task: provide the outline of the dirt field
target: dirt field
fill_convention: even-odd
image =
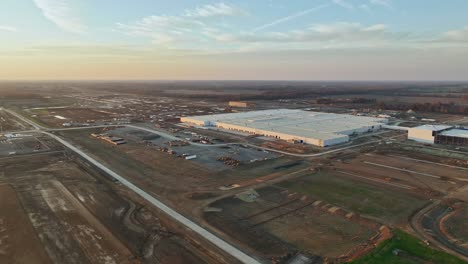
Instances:
[[[10,94],[6,93],[2,88],[0,98],[0,105],[7,107],[15,108],[44,107],[59,106],[70,105],[75,102],[73,99],[59,96],[54,97],[42,96],[38,94],[25,93],[23,94],[15,94],[22,91],[18,91],[25,88],[23,87],[17,88]],[[57,95],[57,93],[54,94]]]
[[[269,187],[264,187],[248,192],[238,191],[237,195],[215,201],[206,207],[205,218],[207,222],[244,244],[254,249],[270,259],[279,259],[292,252],[300,251],[310,255],[333,259],[349,256],[359,251],[359,247],[369,242],[370,238],[376,235],[381,225],[386,225],[407,229],[410,217],[434,199],[440,199],[449,194],[462,193],[467,182],[466,168],[457,166],[457,160],[431,156],[426,154],[408,155],[405,151],[393,152],[382,145],[358,152],[352,150],[309,162],[309,166],[317,168],[314,173],[309,170],[291,179],[276,183]],[[463,228],[464,210],[453,216],[449,225],[459,236],[464,236]],[[303,164],[290,170],[299,172]],[[239,175],[243,174],[238,170]]]
[[[2,213],[0,217],[0,263],[10,263],[12,264],[29,263],[33,264],[52,263],[42,245],[38,236],[21,205],[14,190],[10,185],[2,184],[0,187],[0,210]]]
[[[241,242],[260,252],[272,260],[281,258],[298,250],[312,256],[318,256],[335,259],[346,255],[356,247],[368,241],[372,236],[376,234],[380,224],[369,220],[360,218],[342,209],[327,203],[302,194],[276,187],[267,187],[255,190],[255,197],[250,201],[251,196],[245,196],[241,193],[237,196],[219,200],[209,205],[211,212],[205,213],[205,219],[212,225],[234,237]],[[253,191],[249,191],[252,196]]]
[[[30,129],[32,128],[29,125],[25,124],[14,117],[8,113],[0,110],[0,134],[4,132],[12,131],[16,131]]]
[[[32,258],[36,257],[39,263],[47,263],[47,255],[52,263],[102,263],[107,264],[120,263],[211,263],[212,258],[196,248],[188,237],[177,235],[181,231],[165,218],[158,217],[155,211],[126,189],[107,180],[93,169],[77,160],[70,160],[60,153],[30,157],[19,157],[0,160],[0,183],[9,183],[17,193],[19,201],[24,209],[23,218],[21,214],[22,210],[18,203],[8,202],[3,197],[14,198],[12,189],[9,194],[4,189],[6,185],[2,185],[0,206],[9,212],[1,222],[11,223],[13,218],[26,223],[13,228],[24,228],[24,232],[28,232],[28,236],[14,236],[18,241],[10,239],[11,243],[21,243],[22,239],[27,239],[26,243],[31,245],[30,255],[21,253],[22,246],[15,245],[16,252],[8,252],[7,259]],[[45,258],[40,258],[41,250],[47,253]],[[36,263],[18,261],[5,263]],[[37,233],[36,241],[30,236]],[[14,237],[9,232],[8,237]],[[19,162],[24,166],[18,167]]]
[[[420,155],[425,157],[430,160],[438,161],[440,157],[443,160],[448,160],[449,164],[462,166],[468,167],[466,160],[468,160],[468,148],[459,147],[460,150],[454,150],[454,146],[437,145],[437,147],[432,147],[409,141],[404,142],[400,142],[399,144],[394,144],[387,146],[383,153],[389,152],[398,153],[402,153],[407,156]]]
[[[42,109],[37,109],[29,110],[29,115],[34,117],[35,120],[38,120],[42,123],[47,125],[51,127],[62,127],[62,123],[92,123],[96,121],[100,121],[109,120],[114,116],[113,112],[103,110],[86,108],[51,108],[47,109],[46,108]]]
[[[147,148],[142,145],[129,144],[117,146],[112,145],[101,140],[96,139],[90,136],[91,130],[83,131],[68,131],[62,133],[94,155],[101,159],[107,164],[115,170],[127,176],[143,186],[151,187],[153,191],[161,195],[174,190],[188,190],[193,184],[202,181],[208,174],[208,170],[193,162],[168,155],[164,153]],[[184,184],[179,183],[184,182]]]
[[[227,202],[220,205],[212,204],[205,208],[215,208],[214,212],[206,212],[204,218],[209,224],[267,258],[276,260],[299,251],[315,256],[338,258],[347,254],[376,234],[382,224],[394,225],[406,227],[408,218],[412,213],[427,203],[428,197],[435,197],[439,192],[432,191],[427,194],[414,193],[417,188],[426,190],[420,181],[405,180],[405,174],[398,170],[387,172],[375,165],[360,163],[367,162],[379,163],[382,158],[350,151],[351,157],[345,158],[345,153],[323,159],[318,163],[283,157],[242,166],[217,172],[193,161],[187,161],[146,147],[139,142],[144,135],[128,135],[129,145],[114,146],[90,137],[91,130],[60,132],[96,157],[143,188],[196,218],[200,209],[218,197],[240,192],[251,186],[268,186],[270,180],[287,181],[275,184],[274,193],[287,193],[286,197],[277,197],[267,192],[263,194],[265,201],[250,204],[235,198],[220,201]],[[247,221],[239,221],[239,217],[244,216],[282,204],[288,200],[287,194],[299,193],[300,199],[286,207],[268,212],[252,218]],[[235,185],[241,186],[237,189],[221,192],[219,187]],[[431,170],[424,170],[424,164],[418,164],[422,167],[409,167],[430,175]],[[441,181],[440,191],[450,190],[452,184],[445,185],[446,181]],[[309,168],[318,166],[326,168],[318,173],[311,172]],[[306,230],[309,235],[305,238],[294,230]],[[342,171],[358,175],[365,179],[340,173]],[[396,178],[394,182],[386,179],[388,173]],[[333,159],[341,159],[333,166],[329,165]],[[312,206],[316,201],[321,201],[319,206]],[[215,213],[221,207],[223,213]],[[293,214],[288,212],[297,209]],[[364,166],[363,172],[358,170]],[[392,166],[399,164],[387,163]],[[400,158],[394,158],[396,163]],[[280,215],[287,212],[287,216]],[[368,177],[375,179],[369,181]]]
[[[448,167],[440,163],[433,163],[429,161],[398,155],[392,154],[383,155],[368,153],[360,156],[354,159],[339,163],[333,165],[337,173],[345,176],[357,178],[363,177],[369,179],[368,181],[376,182],[380,181],[384,185],[397,188],[403,190],[419,190],[418,192],[425,193],[429,197],[437,195],[437,192],[445,194],[468,183],[467,170]]]
[[[246,164],[236,167],[226,166],[215,159],[216,155],[212,157],[212,162],[222,168],[214,170],[203,161],[192,160],[188,161],[145,146],[144,144],[130,140],[129,144],[114,146],[91,137],[90,134],[98,130],[85,130],[83,131],[67,131],[61,133],[89,151],[116,170],[127,176],[164,199],[170,199],[181,200],[180,192],[214,191],[225,185],[237,184],[275,173],[279,176],[304,168],[304,164],[287,158],[278,158]],[[249,151],[254,153],[258,150],[242,150],[245,152]]]
[[[47,157],[42,156],[34,158],[42,163],[27,164],[29,168],[35,170],[19,172],[11,159],[3,163],[6,181],[10,182],[17,191],[24,207],[47,252],[54,263],[137,263],[130,260],[132,256],[129,249],[125,246],[84,207],[64,186],[61,182],[57,181],[57,177],[76,177],[76,181],[88,175],[81,173],[73,164],[67,164],[57,156]],[[44,158],[50,158],[53,162],[47,162]],[[16,176],[21,172],[21,177]]]
[[[271,233],[292,244],[297,245],[302,252],[312,252],[318,255],[330,258],[335,258],[345,255],[360,244],[367,242],[369,238],[376,234],[376,231],[363,225],[351,222],[348,219],[324,212],[313,207],[308,207],[295,214],[295,217],[282,217],[265,224],[265,228],[271,231]]]

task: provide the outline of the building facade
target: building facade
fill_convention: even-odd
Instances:
[[[459,145],[460,146],[468,146],[468,129],[462,128],[454,128],[453,126],[439,125],[425,125],[416,127],[408,129],[408,139],[423,143],[434,144]]]

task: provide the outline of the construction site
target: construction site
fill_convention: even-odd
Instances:
[[[0,110],[2,129],[0,140],[0,211],[7,212],[0,217],[0,263],[267,263],[289,264],[350,263],[367,263],[366,258],[382,255],[383,250],[402,263],[466,263],[468,256],[466,221],[468,198],[468,149],[463,145],[437,140],[438,136],[460,135],[466,117],[450,116],[436,122],[393,117],[396,113],[358,113],[354,110],[329,108],[325,109],[297,108],[304,100],[261,101],[249,102],[247,109],[230,109],[229,101],[216,101],[144,96],[110,93],[92,96],[75,91],[62,97],[68,106],[61,105],[57,98],[49,105],[28,98],[20,108],[8,105]],[[286,129],[296,123],[307,129],[310,138],[318,138],[312,131],[320,128],[330,135],[348,138],[338,144],[309,144],[299,139],[277,138],[273,134],[252,132],[215,125],[220,116],[251,128]],[[424,131],[416,134],[409,132],[428,125],[444,127],[440,134]],[[388,247],[403,239],[415,240],[419,250],[401,246]],[[434,141],[418,141],[413,138],[427,136]],[[183,119],[187,116],[204,123],[197,124]],[[271,105],[282,105],[279,111]]]
[[[201,210],[196,216],[267,259],[280,261],[300,252],[311,259],[345,262],[358,258],[373,249],[378,242],[391,236],[390,228],[411,229],[408,219],[417,211],[434,199],[441,199],[447,196],[466,201],[466,169],[461,161],[467,157],[453,158],[449,151],[447,156],[434,159],[431,155],[404,150],[400,144],[407,138],[401,133],[393,143],[375,143],[363,148],[358,152],[352,149],[333,152],[327,155],[318,155],[310,161],[244,146],[228,145],[216,146],[197,143],[189,144],[182,140],[174,140],[129,128],[118,128],[106,132],[128,140],[128,144],[115,149],[108,144],[100,145],[84,131],[61,132],[79,145],[100,155],[106,163],[162,198],[176,204],[180,209],[189,213],[195,208]],[[256,155],[251,159],[240,162],[234,154],[239,154],[238,158],[247,156],[249,152]],[[180,197],[180,193],[185,193],[186,200]],[[268,158],[259,158],[263,155],[272,155]],[[186,160],[187,155],[196,157]],[[304,235],[312,240],[303,240]],[[301,230],[295,236],[294,230]],[[176,179],[168,175],[177,175]]]

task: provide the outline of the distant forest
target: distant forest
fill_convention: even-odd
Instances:
[[[414,103],[410,104],[394,103],[379,102],[376,106],[380,109],[391,110],[405,110],[403,111],[412,110],[418,112],[444,113],[449,114],[464,114],[468,115],[468,106],[458,105],[454,103]]]

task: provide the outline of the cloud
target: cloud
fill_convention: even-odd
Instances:
[[[192,10],[185,10],[184,15],[184,16],[189,17],[203,18],[221,16],[240,16],[247,15],[247,12],[235,6],[229,5],[221,2],[216,4],[211,4],[196,8]]]
[[[184,17],[174,16],[150,16],[142,18],[138,21],[129,24],[117,23],[118,30],[128,35],[147,37],[152,39],[154,43],[159,44],[169,43],[178,40],[186,39],[200,31],[207,30],[208,27],[201,21]]]
[[[330,3],[318,6],[283,17],[250,30],[242,30],[220,23],[216,23],[211,18],[218,16],[237,16],[247,13],[234,11],[227,4],[219,3],[183,11],[178,15],[155,15],[144,17],[135,21],[126,23],[116,23],[115,31],[131,36],[143,37],[149,39],[160,48],[166,48],[170,50],[193,50],[205,52],[228,52],[245,50],[278,49],[288,48],[295,49],[323,49],[338,48],[342,49],[355,48],[393,47],[420,48],[442,47],[462,45],[468,38],[468,27],[439,34],[420,34],[416,32],[398,31],[393,30],[384,24],[364,24],[353,22],[342,22],[322,23],[300,26],[295,23],[290,24],[296,28],[288,30],[272,30],[276,26],[294,20],[330,6]],[[365,4],[351,5],[353,9],[372,12],[373,4],[368,0]],[[335,0],[337,3],[346,5],[351,1]]]
[[[151,38],[153,43],[161,45],[175,43],[179,46],[187,45],[195,45],[199,42],[204,41],[219,33],[219,30],[208,25],[206,20],[210,18],[222,16],[230,17],[237,16],[243,16],[248,14],[247,12],[234,6],[223,3],[219,3],[204,6],[189,10],[185,10],[181,15],[155,15],[144,17],[132,23],[116,23],[117,31],[128,35],[146,37]]]
[[[62,29],[68,32],[77,33],[82,33],[86,31],[86,26],[81,22],[79,18],[75,16],[74,12],[68,0],[33,0],[36,5],[42,12],[45,17],[52,22]]]
[[[16,27],[4,25],[0,25],[0,31],[14,32],[18,32],[18,29]]]
[[[270,23],[260,26],[254,29],[253,32],[257,32],[271,27],[279,24],[284,23],[297,18],[307,15],[311,13],[319,10],[324,8],[328,6],[329,5],[322,5],[306,10],[290,15],[274,21]]]
[[[242,32],[238,34],[222,34],[218,33],[214,38],[218,41],[226,43],[250,44],[263,44],[262,48],[268,47],[272,48],[279,47],[293,47],[297,49],[312,48],[316,49],[331,48],[349,49],[352,48],[373,48],[377,47],[386,48],[394,47],[403,48],[413,48],[417,49],[459,47],[468,48],[468,26],[460,29],[456,29],[440,33],[426,34],[422,34],[414,32],[400,31],[394,31],[384,24],[375,24],[365,25],[360,23],[348,22],[336,22],[325,24],[315,24],[299,30],[292,30],[284,32],[267,32],[262,34],[249,32]]]
[[[389,8],[391,8],[392,7],[391,2],[390,0],[369,0],[369,3],[375,5],[383,6]]]
[[[372,14],[372,9],[366,4],[362,4],[358,7],[361,9],[367,12],[367,13]]]
[[[342,7],[346,9],[350,9],[348,10],[354,9],[354,5],[344,0],[332,0],[333,3]]]
[[[454,42],[466,42],[468,45],[468,26],[461,29],[446,31],[448,32],[443,33],[441,40],[443,41]]]
[[[216,39],[223,42],[252,43],[287,44],[301,43],[305,45],[313,44],[317,47],[345,47],[349,45],[360,46],[365,47],[369,46],[393,44],[402,41],[410,41],[411,37],[409,33],[394,32],[390,31],[387,26],[382,24],[364,25],[357,23],[339,22],[337,23],[312,25],[302,30],[294,30],[286,32],[271,32],[263,34],[245,33],[237,34],[219,34]]]

